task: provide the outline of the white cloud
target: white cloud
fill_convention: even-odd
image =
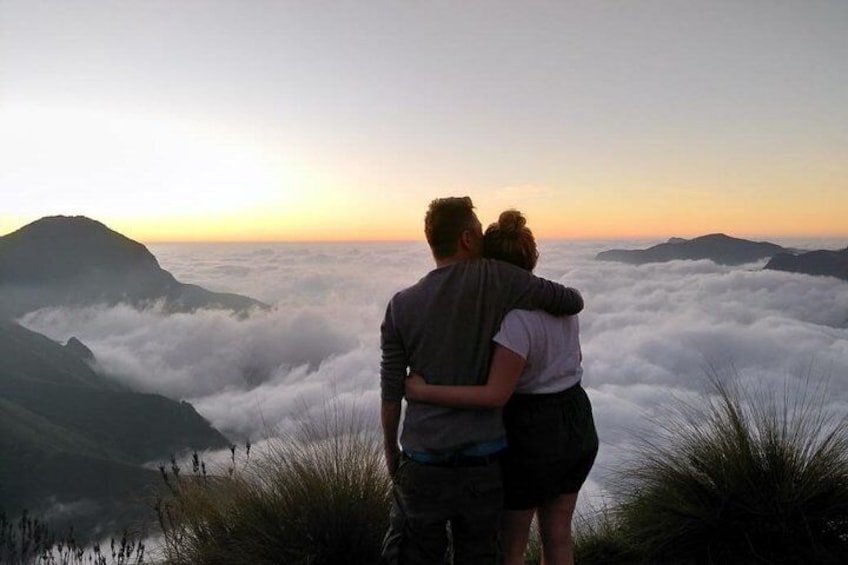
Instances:
[[[140,312],[127,308],[48,309],[24,317],[23,324],[62,341],[75,334],[94,351],[102,368],[133,387],[191,401],[199,412],[238,441],[260,439],[317,416],[328,399],[374,415],[378,410],[379,325],[390,294],[422,277],[433,266],[424,244],[231,244],[153,246],[161,264],[183,281],[253,296],[274,304],[276,309],[243,320],[221,312],[167,315],[155,309]],[[581,319],[585,379],[593,404],[602,446],[592,484],[600,494],[607,470],[619,465],[634,437],[646,434],[663,418],[674,398],[695,399],[708,388],[708,372],[714,369],[738,379],[777,387],[790,376],[829,380],[831,406],[845,414],[848,390],[848,283],[834,279],[760,270],[761,264],[725,268],[704,260],[635,266],[593,260],[596,251],[616,245],[593,242],[542,242],[539,274],[582,289],[587,305]]]

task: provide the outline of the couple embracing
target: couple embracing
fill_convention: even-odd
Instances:
[[[507,565],[522,564],[533,514],[538,514],[545,563],[572,563],[571,520],[578,493],[594,461],[598,446],[589,400],[580,385],[582,371],[576,314],[584,307],[579,291],[531,275],[538,256],[535,241],[520,212],[507,211],[483,233],[469,197],[434,199],[425,217],[425,233],[437,267],[416,284],[397,293],[389,303],[381,329],[381,414],[387,467],[393,481],[393,506],[383,550],[384,564],[490,564],[502,559]],[[400,438],[401,400],[408,400]]]

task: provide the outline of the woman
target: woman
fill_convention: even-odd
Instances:
[[[464,408],[491,408],[504,406],[504,421],[509,446],[503,461],[505,498],[505,513],[502,533],[506,565],[523,565],[533,515],[538,515],[545,564],[573,564],[571,523],[578,492],[586,478],[597,454],[598,442],[588,398],[580,385],[582,371],[577,316],[555,317],[543,312],[514,310],[505,317],[494,340],[496,344],[487,383],[483,386],[446,386],[428,385],[421,376],[412,374],[406,384],[406,397],[411,400]],[[532,272],[538,258],[536,243],[523,215],[517,210],[502,212],[497,223],[490,224],[484,236],[483,253],[486,258],[504,260]]]

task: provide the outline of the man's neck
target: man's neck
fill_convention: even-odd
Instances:
[[[458,253],[452,256],[444,258],[434,258],[437,268],[440,268],[451,265],[461,262],[466,261],[473,259],[473,257],[468,254],[462,253]]]

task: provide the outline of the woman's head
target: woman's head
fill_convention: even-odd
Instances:
[[[508,210],[501,213],[497,222],[490,224],[484,235],[483,246],[483,257],[505,261],[530,271],[534,269],[539,255],[534,237],[530,229],[526,227],[526,219],[518,210]]]

